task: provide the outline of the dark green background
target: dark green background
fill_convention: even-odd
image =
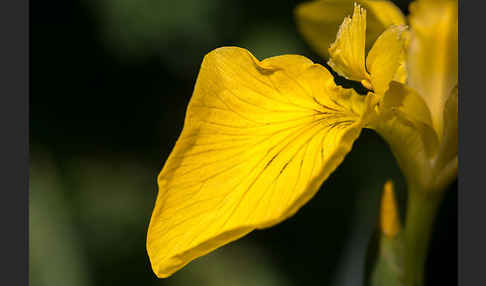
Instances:
[[[253,232],[244,238],[192,263],[169,279],[159,281],[152,272],[145,249],[145,235],[157,191],[156,178],[181,130],[185,112],[203,56],[214,48],[233,45],[247,48],[259,59],[282,54],[302,54],[319,63],[324,63],[306,44],[296,31],[292,10],[299,1],[164,0],[83,0],[79,1],[30,1],[30,158],[30,285],[353,285],[360,285],[366,247],[376,221],[380,192],[385,180],[394,179],[402,206],[405,199],[403,179],[385,142],[372,132],[365,130],[344,162],[331,176],[315,197],[292,218],[273,228]],[[426,272],[428,285],[453,285],[457,279],[457,182],[448,191],[436,225]],[[395,2],[406,12],[408,1]]]

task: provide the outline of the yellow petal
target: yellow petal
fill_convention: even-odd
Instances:
[[[365,68],[365,50],[366,28],[366,10],[357,5],[355,5],[352,18],[348,17],[345,18],[338,31],[335,42],[331,44],[329,49],[330,59],[327,63],[339,74],[348,79],[358,81],[366,81],[370,78]]]
[[[405,24],[405,18],[398,7],[389,1],[365,1],[343,0],[319,0],[302,3],[297,6],[295,10],[296,21],[298,29],[313,49],[324,58],[328,60],[329,54],[328,49],[331,43],[335,40],[339,25],[340,25],[345,17],[353,14],[353,3],[356,2],[368,10],[366,45],[366,51],[368,51],[372,44],[385,29],[391,25],[401,25]]]
[[[428,184],[431,178],[430,160],[437,154],[439,145],[437,135],[432,126],[432,122],[430,113],[424,101],[415,91],[400,83],[392,81],[388,90],[379,105],[378,110],[379,115],[370,122],[368,127],[377,131],[387,142],[390,146],[393,153],[409,184]]]
[[[406,53],[403,53],[400,58],[399,61],[400,64],[399,65],[392,80],[393,80],[400,83],[405,84],[407,81],[408,76],[407,71],[407,60]],[[407,46],[407,44],[404,45]]]
[[[194,259],[237,239],[255,229],[269,227],[292,215],[316,193],[322,183],[342,161],[361,131],[365,97],[357,95],[354,91],[336,86],[332,76],[323,66],[314,64],[303,56],[289,55],[270,58],[260,62],[246,50],[233,47],[215,49],[205,57],[200,70],[193,95],[188,106],[184,128],[158,178],[159,192],[150,223],[147,238],[147,248],[153,269],[158,277],[167,277]]]
[[[435,166],[438,170],[437,183],[437,189],[441,189],[441,187],[448,185],[457,176],[458,152],[458,90],[457,85],[452,91],[447,100],[445,105],[444,116],[444,130],[439,153],[435,162]]]
[[[443,158],[444,156],[444,162],[450,161],[457,156],[458,142],[458,89],[456,85],[453,89],[446,102],[444,112],[444,126],[443,139],[441,151]]]
[[[384,184],[384,189],[382,195],[381,201],[380,224],[382,232],[384,233],[386,237],[395,237],[401,229],[401,226],[399,213],[397,203],[395,198],[393,182],[389,180]]]
[[[406,26],[391,26],[377,39],[367,56],[366,63],[367,69],[371,77],[371,82],[373,89],[376,94],[383,95],[388,89],[388,85],[395,77],[401,66],[403,68],[399,71],[403,73],[397,76],[397,80],[404,82],[404,76],[403,71],[405,68],[405,40]]]
[[[411,4],[410,9],[410,15],[411,35],[408,54],[408,63],[407,67],[409,73],[408,84],[417,91],[425,100],[431,111],[433,123],[436,130],[440,137],[442,136],[443,117],[443,113],[446,100],[458,80],[458,24],[457,1],[427,1],[419,0]]]

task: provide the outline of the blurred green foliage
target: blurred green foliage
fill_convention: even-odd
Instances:
[[[180,0],[176,1],[80,0],[80,1],[31,2],[31,79],[30,120],[31,154],[29,215],[30,275],[31,285],[266,285],[359,285],[363,275],[365,252],[377,218],[379,198],[384,183],[388,178],[395,181],[402,209],[405,203],[404,183],[393,157],[383,140],[373,133],[365,130],[343,163],[323,186],[318,194],[292,218],[272,228],[254,232],[237,241],[193,262],[169,279],[158,280],[152,272],[145,248],[145,235],[157,192],[156,178],[182,127],[186,105],[190,97],[202,58],[208,51],[221,46],[235,45],[249,49],[260,59],[287,53],[304,55],[319,63],[324,62],[312,52],[299,36],[293,18],[293,9],[299,1]],[[433,285],[455,278],[457,247],[456,185],[449,190],[433,239],[428,272]],[[400,8],[407,8],[407,1],[400,1]],[[441,273],[440,278],[435,278],[434,273]]]

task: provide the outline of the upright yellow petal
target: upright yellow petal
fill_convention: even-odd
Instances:
[[[400,216],[396,200],[395,198],[393,182],[389,179],[385,184],[381,199],[380,224],[381,230],[386,237],[395,237],[401,230]]]
[[[184,128],[158,178],[159,192],[150,223],[147,238],[147,249],[154,272],[160,277],[167,277],[191,261],[256,229],[271,226],[292,215],[316,193],[322,183],[339,164],[350,150],[362,127],[362,115],[365,109],[365,97],[357,95],[354,91],[336,86],[332,76],[323,66],[314,64],[303,56],[288,55],[270,58],[260,62],[246,50],[233,47],[215,49],[205,57],[200,70],[193,95],[188,106]]]
[[[332,67],[334,71],[348,79],[358,81],[363,81],[363,85],[370,88],[369,84],[365,84],[364,82],[368,83],[370,77],[365,68],[365,50],[366,28],[366,10],[355,4],[354,10],[352,18],[348,17],[345,18],[338,31],[335,42],[331,44],[329,51],[330,57],[328,64]]]
[[[298,29],[313,49],[324,58],[328,60],[329,54],[328,48],[335,39],[338,28],[345,17],[353,14],[353,3],[356,2],[368,10],[366,47],[367,52],[373,43],[386,28],[392,25],[401,25],[405,24],[405,18],[399,8],[394,5],[391,1],[365,1],[343,0],[319,0],[315,1],[311,1],[299,4],[295,10],[295,15]]]
[[[390,146],[393,153],[409,184],[422,185],[429,185],[432,178],[431,159],[437,154],[439,144],[436,132],[433,128],[430,112],[424,101],[415,91],[400,83],[392,81],[387,92],[380,103],[377,108],[378,115],[370,121],[368,127],[377,131],[387,142]]]
[[[456,85],[451,92],[445,104],[444,115],[444,130],[442,146],[441,151],[443,157],[444,163],[448,162],[454,159],[454,157],[457,157],[458,149],[458,88]]]
[[[409,73],[408,84],[418,92],[423,97],[431,111],[434,126],[439,136],[442,137],[443,131],[443,112],[446,100],[451,91],[458,81],[458,24],[457,1],[449,0],[440,1],[434,0],[419,0],[410,4],[410,15],[411,35],[408,54],[408,71]]]
[[[437,184],[437,189],[441,189],[451,183],[457,176],[458,160],[458,87],[454,87],[445,104],[444,115],[444,131],[438,155],[434,162],[435,167],[438,171],[436,186]]]
[[[383,95],[388,89],[389,84],[395,77],[404,84],[404,74],[397,75],[398,72],[403,72],[405,64],[405,48],[406,26],[391,26],[377,39],[367,56],[366,63],[367,69],[371,77],[371,82],[374,92],[377,94]],[[401,71],[399,68],[402,66]]]

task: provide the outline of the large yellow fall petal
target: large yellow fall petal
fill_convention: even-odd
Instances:
[[[201,256],[254,230],[271,226],[292,215],[316,193],[322,183],[339,164],[350,150],[363,125],[362,116],[365,109],[365,97],[357,95],[354,91],[336,86],[332,76],[323,66],[314,64],[303,56],[289,55],[270,58],[260,62],[246,50],[233,47],[215,49],[204,58],[187,112],[183,130],[158,178],[159,192],[150,223],[147,239],[147,248],[153,269],[158,277],[167,277],[194,259]]]
[[[394,79],[398,79],[398,81],[404,83],[406,78],[405,59],[405,48],[406,26],[391,26],[377,39],[367,56],[366,63],[367,69],[370,74],[372,88],[376,94],[383,95],[388,89],[389,83]],[[398,71],[402,74],[397,75]]]
[[[363,6],[368,11],[366,45],[366,51],[369,50],[374,42],[385,29],[392,25],[402,25],[406,23],[405,18],[399,8],[394,5],[391,1],[374,1],[370,0],[366,1],[342,0],[320,0],[302,3],[297,6],[295,10],[296,21],[299,30],[312,48],[324,58],[328,60],[329,54],[328,48],[335,39],[339,26],[346,16],[350,16],[353,12],[353,3],[356,2]]]
[[[423,97],[431,111],[433,123],[439,137],[442,137],[443,129],[443,112],[446,100],[454,87],[457,83],[458,79],[458,24],[457,1],[451,0],[438,1],[436,0],[418,0],[410,5],[410,16],[411,34],[408,55],[408,84],[417,91]]]
[[[329,49],[330,58],[328,62],[329,66],[340,75],[348,79],[358,81],[368,81],[370,77],[365,68],[365,50],[366,28],[366,10],[357,5],[355,5],[352,17],[346,17],[339,28],[336,38],[336,41],[332,43]]]

